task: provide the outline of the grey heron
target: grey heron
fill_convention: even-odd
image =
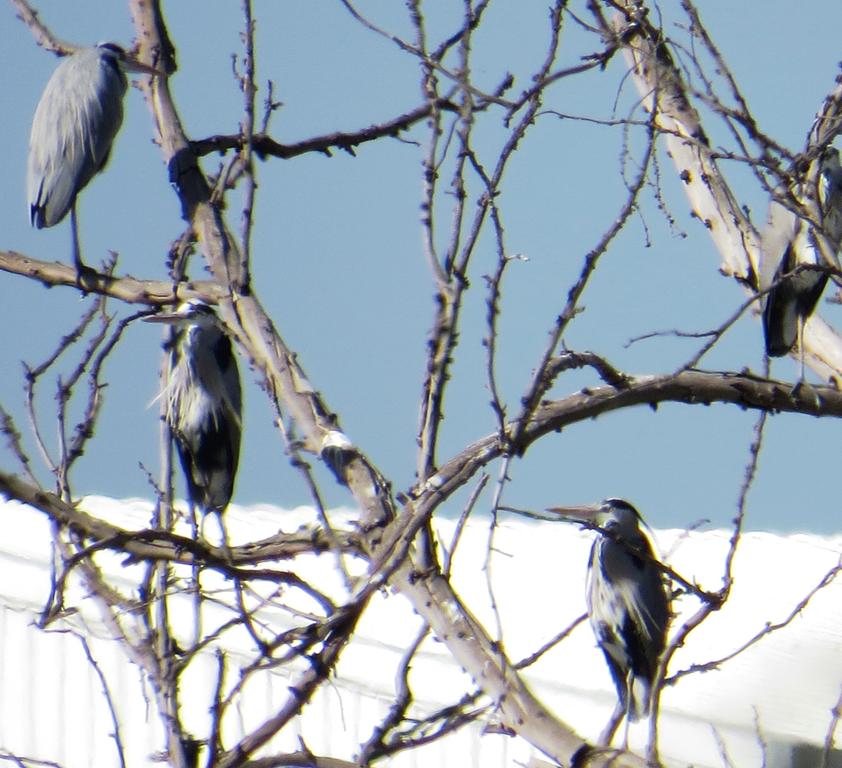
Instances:
[[[238,368],[230,340],[224,332],[214,311],[203,302],[192,300],[181,304],[173,313],[161,313],[145,318],[149,322],[171,323],[177,329],[169,349],[169,367],[167,380],[161,394],[164,399],[166,420],[173,434],[184,473],[190,502],[206,513],[222,513],[231,499],[238,464],[242,422],[242,396]]]
[[[787,355],[797,344],[800,351],[800,382],[804,380],[803,328],[806,320],[814,310],[827,282],[826,261],[822,256],[813,228],[778,203],[773,203],[763,245],[763,265],[761,288],[771,285],[763,309],[763,327],[767,354],[772,357]],[[832,257],[836,259],[842,237],[842,169],[837,148],[827,147],[820,157],[816,191],[821,227],[828,240]],[[768,278],[775,263],[776,254],[781,254],[772,278]]]
[[[652,687],[665,646],[670,613],[670,601],[665,580],[656,560],[651,543],[641,528],[642,519],[634,506],[622,499],[610,498],[596,505],[572,507],[554,507],[549,510],[567,519],[598,527],[601,533],[592,546],[588,566],[587,599],[589,619],[598,643],[603,652],[618,694],[618,704],[600,739],[607,744],[624,714],[633,722],[650,713]]]
[[[50,78],[36,108],[31,128],[28,159],[27,188],[31,224],[38,228],[51,227],[60,222],[70,210],[71,217],[75,266],[80,273],[84,267],[79,250],[75,203],[77,195],[107,163],[112,144],[123,120],[123,99],[127,86],[126,72],[140,72],[152,75],[160,74],[157,70],[133,59],[120,47],[112,43],[100,43],[94,47],[80,49],[63,59]]]

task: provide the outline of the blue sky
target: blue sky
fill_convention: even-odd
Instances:
[[[433,286],[420,244],[420,130],[360,148],[354,157],[340,152],[259,163],[253,271],[261,298],[311,378],[352,438],[401,490],[412,484],[420,382],[433,310]],[[756,415],[725,407],[669,406],[613,414],[546,438],[512,465],[503,503],[534,508],[622,495],[635,503],[654,526],[684,526],[703,518],[724,526],[734,513]],[[583,257],[610,224],[624,198],[619,176],[622,131],[546,114],[539,118],[505,176],[501,205],[508,251],[526,256],[508,269],[501,315],[499,382],[512,414]],[[745,298],[740,288],[717,273],[718,257],[701,225],[693,219],[667,157],[661,156],[663,192],[677,226],[671,230],[648,192],[640,213],[607,253],[565,341],[572,349],[596,351],[630,373],[662,373],[690,357],[699,342],[664,338],[625,345],[634,336],[657,330],[703,331],[719,326]],[[273,116],[271,133],[287,143],[334,130],[354,130],[396,115],[420,103],[419,66],[395,45],[360,27],[336,1],[256,2],[259,100],[270,78],[283,107]],[[842,8],[837,0],[817,0],[796,14],[788,1],[699,2],[700,12],[742,88],[762,129],[793,150],[800,149],[817,108],[839,71]],[[162,280],[167,249],[184,227],[152,134],[150,116],[138,90],[126,97],[126,118],[107,169],[79,197],[82,249],[90,263],[118,251],[121,272]],[[108,365],[105,412],[96,439],[74,476],[76,492],[150,496],[142,465],[157,473],[157,377],[160,337],[156,328],[136,323]],[[749,500],[748,526],[753,529],[839,531],[839,507],[833,482],[840,455],[836,420],[777,415],[767,427],[760,474]],[[0,246],[45,259],[70,261],[70,222],[39,232],[28,227],[24,183],[29,124],[42,89],[55,65],[5,4],[0,6],[0,56],[5,166],[1,181]],[[240,51],[240,4],[181,0],[164,5],[180,66],[171,83],[191,137],[237,132],[242,100],[231,74],[231,54]],[[4,366],[0,370],[0,401],[26,431],[19,361],[40,362],[84,306],[73,290],[44,288],[6,274],[3,281]],[[485,377],[483,275],[494,267],[493,241],[484,237],[475,257],[458,356],[447,401],[439,460],[495,429]],[[240,360],[248,408],[236,501],[291,506],[310,502],[306,489],[289,465],[268,404],[246,363]],[[543,55],[546,6],[499,0],[490,9],[475,43],[475,79],[491,90],[511,70],[519,90]],[[617,56],[607,69],[560,82],[546,93],[546,110],[603,118],[622,116],[637,96],[628,82],[622,87],[617,114],[612,113],[625,62]],[[37,6],[56,35],[82,45],[110,39],[129,45],[133,32],[123,3],[50,1]],[[702,365],[715,370],[763,369],[760,322],[748,316],[731,331]],[[729,164],[723,169],[758,226],[765,220],[766,198],[744,168]],[[372,0],[358,5],[382,27],[407,35],[404,4]],[[596,47],[569,20],[559,65],[571,66]],[[504,134],[497,115],[476,136],[476,149],[489,165]],[[430,37],[449,29],[461,3],[430,3]],[[328,504],[352,503],[345,491],[317,467]],[[553,397],[573,392],[592,379],[570,374],[555,384]],[[792,380],[797,368],[789,359],[774,363],[773,375]],[[437,211],[441,241],[445,243],[449,216],[447,197]],[[239,198],[233,194],[226,210],[231,228],[239,229]],[[46,418],[52,412],[52,380],[41,397]],[[727,139],[722,128],[706,123],[715,143]],[[444,511],[458,513],[465,495],[455,497]],[[823,305],[824,316],[837,323],[839,309]],[[208,156],[203,165],[211,173],[221,160]],[[51,441],[56,429],[45,417],[44,431]],[[683,34],[665,18],[668,34]]]

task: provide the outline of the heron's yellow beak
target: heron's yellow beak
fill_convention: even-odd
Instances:
[[[601,505],[593,504],[594,505],[572,506],[567,506],[547,508],[546,511],[556,516],[560,519],[567,521],[595,524],[597,515]]]
[[[161,77],[166,76],[164,72],[146,64],[130,56],[126,56],[120,63],[127,72],[145,74],[154,77]]]
[[[142,318],[143,322],[154,323],[176,324],[190,321],[190,318],[178,313],[164,312]]]

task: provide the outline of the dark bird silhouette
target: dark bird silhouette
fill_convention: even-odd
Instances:
[[[656,677],[660,657],[664,651],[670,614],[669,598],[665,581],[654,555],[650,541],[641,529],[642,521],[638,512],[629,502],[620,499],[610,498],[597,505],[574,507],[557,507],[550,510],[571,520],[597,526],[601,532],[591,548],[588,569],[587,602],[590,622],[598,643],[603,652],[618,694],[618,704],[600,739],[604,743],[609,742],[624,714],[633,722],[650,713],[653,683]]]
[[[770,288],[763,307],[763,328],[767,354],[772,357],[787,355],[797,344],[800,351],[800,382],[804,379],[803,329],[807,318],[812,314],[828,280],[828,275],[824,267],[829,266],[821,253],[814,228],[778,203],[773,203],[764,239],[762,255],[765,261],[761,274],[765,274]],[[821,155],[817,184],[817,201],[821,218],[820,223],[835,261],[842,238],[842,170],[837,149],[829,146]],[[772,278],[768,280],[774,264],[770,259],[778,259]]]
[[[216,315],[210,307],[198,300],[181,304],[175,312],[148,317],[146,321],[172,323],[177,329],[170,350],[169,369],[166,384],[161,394],[165,402],[166,420],[173,434],[186,480],[190,502],[204,511],[222,513],[230,502],[238,465],[242,422],[242,399],[239,372],[230,340],[223,331]]]

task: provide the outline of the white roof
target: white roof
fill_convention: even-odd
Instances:
[[[688,675],[662,693],[661,752],[672,761],[719,766],[723,747],[735,765],[761,765],[758,728],[766,744],[824,743],[842,685],[842,596],[832,577],[785,627],[772,632],[717,669]],[[108,709],[102,704],[99,684],[72,635],[46,635],[30,625],[49,590],[49,527],[41,514],[9,502],[0,506],[0,671],[5,686],[0,702],[0,747],[68,765],[114,765]],[[493,635],[499,625],[504,648],[513,661],[528,656],[585,611],[584,586],[587,556],[594,535],[567,524],[531,521],[504,516],[489,541],[489,520],[478,517],[468,522],[454,556],[453,581],[460,596]],[[767,626],[786,621],[812,590],[838,566],[842,538],[751,533],[742,535],[733,564],[734,586],[728,602],[690,635],[669,666],[670,674],[731,655]],[[392,700],[396,665],[418,630],[420,620],[401,596],[380,594],[361,620],[357,639],[345,650],[333,684],[321,692],[291,733],[272,743],[279,748],[296,750],[298,733],[314,751],[349,759]],[[597,736],[615,703],[614,688],[586,621],[525,672],[531,688],[555,713],[589,739]],[[110,641],[90,604],[77,592],[82,611],[65,625],[100,635],[91,642],[103,669],[120,689],[119,712],[136,765],[146,764],[151,753],[161,748],[160,734],[138,695],[139,673]],[[445,743],[396,758],[393,765],[523,765],[532,751],[522,740],[480,735],[478,727],[458,734]],[[671,566],[688,580],[712,592],[721,586],[729,532],[655,531],[656,544]],[[412,682],[419,707],[430,710],[458,700],[472,685],[439,641],[427,640],[412,667]],[[262,506],[230,508],[226,517],[233,541],[254,539],[316,520],[311,509],[284,510]],[[285,697],[289,673],[281,670],[261,682],[263,693],[249,697],[227,737],[260,723]],[[146,526],[150,502],[86,499],[84,509],[129,528]],[[341,600],[343,589],[332,554],[297,559],[295,569]],[[188,720],[195,733],[203,735],[213,675],[211,658],[205,667],[197,665]],[[694,596],[677,599],[672,634],[700,605]],[[249,639],[233,637],[228,647],[233,659],[247,658]],[[452,539],[455,521],[441,520],[435,524],[447,546]],[[291,618],[279,610],[267,610],[263,618],[281,628]],[[632,746],[645,744],[646,727],[638,724],[629,732]],[[130,581],[134,573],[114,557],[115,574]],[[493,592],[497,613],[490,607],[489,588]],[[348,519],[348,513],[336,512],[333,519]],[[81,733],[90,735],[82,752]]]

